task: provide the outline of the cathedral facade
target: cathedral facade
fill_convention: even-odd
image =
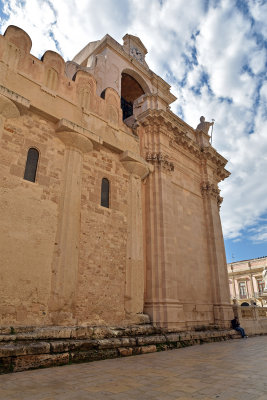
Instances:
[[[140,39],[132,35],[124,35],[122,46],[107,34],[102,40],[90,43],[69,62],[53,51],[46,51],[40,60],[31,54],[31,39],[22,29],[10,25],[0,40],[0,153],[1,289],[1,326],[102,325],[129,325],[139,323],[148,315],[152,324],[170,330],[189,330],[199,326],[213,326],[228,327],[232,316],[224,245],[219,212],[221,200],[218,183],[229,175],[225,167],[227,161],[211,146],[207,129],[194,129],[173,113],[169,106],[176,98],[170,93],[170,85],[149,69],[145,59],[147,51]]]

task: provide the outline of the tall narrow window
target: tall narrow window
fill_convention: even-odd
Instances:
[[[257,279],[258,289],[259,294],[262,294],[264,291],[265,284],[264,280],[260,279]]]
[[[240,299],[244,299],[247,298],[247,293],[246,282],[239,282],[239,289]]]
[[[30,148],[28,152],[25,170],[24,177],[24,179],[33,182],[35,182],[36,177],[36,173],[39,156],[39,151],[34,148]]]
[[[109,180],[105,178],[102,179],[101,192],[101,206],[108,208],[109,208]]]

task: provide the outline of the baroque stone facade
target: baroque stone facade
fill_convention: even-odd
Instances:
[[[227,264],[229,278],[229,282],[230,292],[232,302],[238,305],[249,305],[266,306],[266,300],[263,295],[265,285],[263,277],[263,272],[265,268],[267,268],[267,256],[253,259],[238,261]]]
[[[225,168],[227,162],[210,144],[208,134],[201,130],[195,130],[170,111],[169,106],[175,99],[168,84],[150,70],[145,60],[146,50],[139,38],[125,34],[123,46],[107,35],[101,40],[90,43],[70,62],[65,62],[60,55],[52,51],[46,51],[40,60],[31,54],[31,39],[25,32],[11,25],[0,39],[0,168],[1,196],[0,206],[1,230],[1,326],[102,325],[130,325],[146,320],[144,314],[148,314],[153,325],[168,330],[189,330],[202,325],[228,327],[232,317],[224,246],[219,211],[221,200],[218,183],[229,175]]]

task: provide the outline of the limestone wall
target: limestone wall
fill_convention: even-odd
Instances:
[[[136,313],[143,311],[143,296],[144,276],[142,252],[131,247],[130,239],[138,226],[140,234],[135,243],[142,244],[142,217],[138,200],[141,196],[141,180],[149,171],[149,167],[141,157],[137,138],[123,122],[119,95],[112,89],[107,88],[104,99],[96,95],[96,80],[88,72],[78,71],[72,81],[65,74],[65,61],[56,53],[49,51],[39,60],[30,54],[31,40],[27,34],[19,28],[10,26],[0,40],[0,166],[1,192],[0,210],[1,230],[0,234],[1,252],[1,311],[0,324],[5,326],[67,324],[110,324],[136,321]],[[34,147],[40,152],[35,183],[23,179],[28,149]],[[108,178],[110,185],[110,209],[100,206],[101,184],[103,178]],[[132,276],[128,277],[130,284],[128,291],[129,313],[125,314],[127,264],[126,259],[134,263],[135,268]],[[129,181],[136,181],[134,196],[129,197]],[[136,205],[138,211],[133,214]]]
[[[53,124],[37,115],[27,111],[22,117],[6,121],[2,135],[0,150],[1,205],[0,209],[1,231],[1,276],[0,283],[2,324],[16,323],[48,323],[48,302],[50,290],[51,268],[57,223],[58,207],[62,175],[64,146],[54,136]],[[22,179],[29,147],[36,147],[40,153],[40,157],[37,174],[37,184]]]

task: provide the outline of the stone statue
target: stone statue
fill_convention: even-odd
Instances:
[[[200,122],[197,127],[196,129],[198,130],[202,130],[204,133],[208,134],[209,128],[214,125],[214,121],[212,122],[205,122],[205,117],[203,116],[200,117]]]
[[[265,284],[264,291],[265,292],[267,292],[267,267],[265,267],[262,273],[263,279]]]

